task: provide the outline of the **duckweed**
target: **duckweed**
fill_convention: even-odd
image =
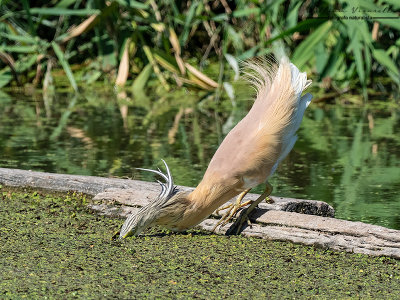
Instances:
[[[337,252],[283,242],[275,242],[237,236],[220,236],[197,230],[176,234],[157,228],[146,231],[144,235],[120,241],[111,241],[111,236],[122,225],[122,220],[99,216],[88,210],[85,205],[90,199],[78,194],[57,194],[36,190],[13,189],[2,186],[0,193],[0,298],[82,298],[87,299],[112,298],[127,299],[144,298],[177,299],[198,298],[202,299],[223,298],[342,298],[400,298],[400,261],[384,257],[370,257],[363,255]]]

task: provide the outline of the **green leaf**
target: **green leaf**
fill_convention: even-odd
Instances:
[[[37,51],[37,47],[35,46],[2,46],[4,47],[0,47],[0,51],[16,53],[34,53]]]
[[[334,48],[329,57],[328,61],[325,66],[324,70],[321,72],[320,76],[321,78],[330,77],[337,78],[336,74],[337,75],[339,76],[341,75],[336,73],[339,66],[338,67],[338,62],[341,62],[341,53],[343,52],[344,44],[344,39],[343,39],[339,37],[336,41],[336,44]]]
[[[245,60],[255,56],[257,52],[260,47],[260,45],[258,45],[251,48],[243,53],[237,58],[240,60]]]
[[[17,73],[21,73],[24,72],[29,69],[36,63],[38,55],[36,54],[32,54],[34,55],[27,55],[20,59],[16,62],[15,67]]]
[[[69,64],[64,55],[64,54],[58,44],[54,42],[51,43],[55,53],[57,56],[59,60],[59,61],[63,68],[71,84],[71,85],[76,92],[78,91],[78,88],[75,79],[71,70]]]
[[[132,89],[134,96],[140,98],[146,98],[144,91],[145,86],[149,78],[153,71],[151,63],[148,63],[143,69],[133,82]]]
[[[117,0],[115,1],[126,7],[128,7],[138,9],[148,9],[150,5],[136,1],[130,0]]]
[[[14,41],[19,42],[30,44],[36,44],[37,41],[32,37],[30,36],[24,36],[16,34],[14,34],[0,33],[0,36],[6,38],[6,39]]]
[[[355,60],[357,70],[358,76],[359,74],[361,84],[365,85],[365,80],[366,80],[365,76],[364,63],[361,50],[361,47],[357,47],[362,45],[358,44],[357,44],[358,46],[354,48],[353,47],[353,52]]]
[[[300,7],[303,3],[302,1],[299,1],[291,10],[288,14],[286,18],[286,22],[288,27],[290,28],[296,26],[298,17],[298,11]]]
[[[94,70],[94,71],[87,73],[83,78],[83,80],[85,80],[87,84],[90,84],[96,81],[101,77],[102,74],[103,73],[97,70]]]
[[[400,23],[398,19],[378,19],[379,23],[381,23],[381,24],[389,26],[395,29],[400,30]]]
[[[237,10],[236,9],[233,13],[233,16],[237,18],[248,16],[253,14],[255,15],[259,15],[260,11],[260,9],[256,7],[257,8],[248,8]]]
[[[7,85],[13,78],[13,76],[9,68],[8,66],[8,71],[3,72],[3,70],[0,74],[0,88],[1,88]]]
[[[226,27],[226,31],[225,36],[226,34],[226,40],[231,41],[232,41],[232,44],[236,51],[240,52],[239,53],[243,51],[243,47],[244,47],[243,43],[243,39],[240,33],[236,32],[234,28],[232,26],[228,25]]]
[[[89,15],[98,14],[100,13],[100,10],[94,9],[68,9],[56,7],[50,8],[42,8],[34,7],[36,8],[31,8],[30,11],[31,14],[50,15],[64,16],[66,15],[85,16]]]
[[[301,43],[294,52],[292,56],[292,61],[297,67],[301,69],[314,55],[314,48],[317,44],[326,39],[328,33],[332,25],[332,21],[327,21],[321,25]]]
[[[280,12],[283,5],[283,2],[286,0],[273,0],[271,1],[265,1],[269,4],[265,5],[265,3],[263,6],[262,13],[269,15],[273,23],[273,24],[277,24],[281,22],[281,20],[278,21],[278,18],[282,18],[282,14]],[[289,2],[293,2],[295,1],[291,1]]]
[[[316,45],[314,52],[315,50],[316,64],[316,69],[318,74],[320,74],[322,73],[327,62],[329,58],[328,52],[327,52],[323,42],[323,40]]]
[[[295,32],[301,32],[315,28],[327,21],[320,19],[307,19],[297,24],[296,26],[289,29],[272,38],[267,41],[266,40],[266,44],[269,44],[275,41],[291,34]]]
[[[29,1],[25,0],[22,0],[22,5],[27,15],[28,22],[29,26],[29,30],[30,34],[34,34],[36,33],[34,28],[32,19],[30,5],[29,6]],[[1,7],[1,3],[0,5]]]
[[[372,60],[371,56],[371,52],[369,48],[368,47],[364,47],[364,52],[365,68],[367,76],[368,77],[369,77],[371,70]]]
[[[392,6],[394,7],[392,8],[399,9],[400,9],[400,2],[397,0],[385,0],[384,2],[391,5]]]
[[[75,1],[77,0],[62,0],[54,6],[61,8],[66,8],[72,4],[77,2]]]
[[[356,2],[360,7],[365,9],[368,10],[378,10],[383,9],[383,7],[379,7],[374,4],[373,1],[367,0],[357,0],[357,2]]]
[[[191,5],[188,12],[187,11],[187,16],[186,18],[184,27],[182,35],[180,37],[180,41],[181,45],[185,45],[190,31],[191,30],[191,26],[192,20],[195,14],[197,5],[199,4],[198,2],[194,1]]]
[[[173,73],[178,74],[180,73],[179,69],[176,63],[173,58],[172,58],[168,55],[160,51],[155,50],[153,54],[154,59],[156,60],[158,64],[159,64],[164,68]]]
[[[225,13],[224,14],[220,14],[213,17],[212,18],[213,21],[219,22],[223,21],[227,21],[229,20],[229,16]]]
[[[351,51],[353,53],[356,66],[357,73],[358,73],[361,84],[365,87],[366,83],[366,78],[364,64],[364,57],[363,59],[362,51],[365,45],[362,41],[363,36],[362,35],[361,26],[354,26],[354,22],[349,21],[345,21],[345,25],[346,25],[349,31],[350,43],[347,49],[347,52]]]
[[[374,49],[372,52],[372,53],[374,57],[380,64],[396,74],[398,76],[400,76],[400,73],[398,68],[395,64],[394,61],[392,61],[390,57],[384,50],[380,49]]]

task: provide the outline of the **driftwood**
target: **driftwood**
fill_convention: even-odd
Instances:
[[[363,223],[347,221],[333,218],[334,214],[333,208],[324,202],[318,201],[276,197],[272,196],[273,203],[263,203],[251,214],[250,219],[253,223],[240,233],[245,236],[254,236],[271,240],[291,241],[291,242],[343,251],[373,255],[382,255],[391,257],[400,258],[400,231]],[[75,191],[94,196],[90,208],[104,215],[122,217],[135,212],[142,206],[159,194],[160,190],[159,184],[132,180],[46,173],[0,168],[0,184],[12,186],[42,188],[54,191]],[[225,212],[221,211],[219,215],[215,214],[198,225],[201,229],[211,230],[218,221],[218,217]],[[216,233],[225,234],[233,223],[229,223],[217,229]],[[249,194],[246,199],[254,200],[259,195]],[[184,190],[190,190],[193,188],[183,187],[177,187]]]

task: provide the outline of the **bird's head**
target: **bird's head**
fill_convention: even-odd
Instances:
[[[138,168],[138,169],[155,173],[160,176],[165,180],[165,183],[158,181],[161,186],[161,192],[155,200],[144,206],[136,213],[129,215],[121,228],[119,236],[121,238],[119,239],[134,235],[138,235],[147,228],[154,225],[163,225],[171,229],[175,229],[175,225],[182,217],[184,212],[188,206],[187,192],[179,192],[173,183],[173,180],[168,166],[164,160],[163,160],[166,170],[166,174],[162,173],[160,169],[156,170]]]

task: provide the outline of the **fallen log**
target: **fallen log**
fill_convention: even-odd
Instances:
[[[263,203],[249,216],[253,224],[244,228],[241,234],[245,236],[253,236],[271,240],[289,241],[300,244],[309,245],[343,251],[379,256],[383,255],[400,259],[400,231],[363,223],[343,220],[333,218],[334,214],[333,208],[326,203],[321,201],[286,198],[271,196],[272,203]],[[73,175],[56,174],[0,168],[0,184],[18,187],[29,187],[45,189],[53,191],[75,191],[94,196],[92,202],[89,207],[101,214],[109,216],[122,217],[135,212],[157,196],[160,191],[158,184],[134,180]],[[215,213],[208,219],[199,224],[199,228],[210,230],[214,227],[223,211],[219,215]],[[216,233],[224,235],[233,223],[229,223],[224,226],[217,228]],[[245,199],[254,200],[259,196],[255,194],[249,194]],[[181,190],[192,190],[193,188],[178,186]]]
[[[122,179],[75,175],[59,174],[16,169],[0,168],[0,183],[7,186],[24,187],[29,187],[45,189],[62,192],[75,191],[89,195],[95,195],[109,188],[132,188],[134,189],[139,188],[137,181],[126,180]],[[144,183],[140,188],[145,188],[151,184]]]

